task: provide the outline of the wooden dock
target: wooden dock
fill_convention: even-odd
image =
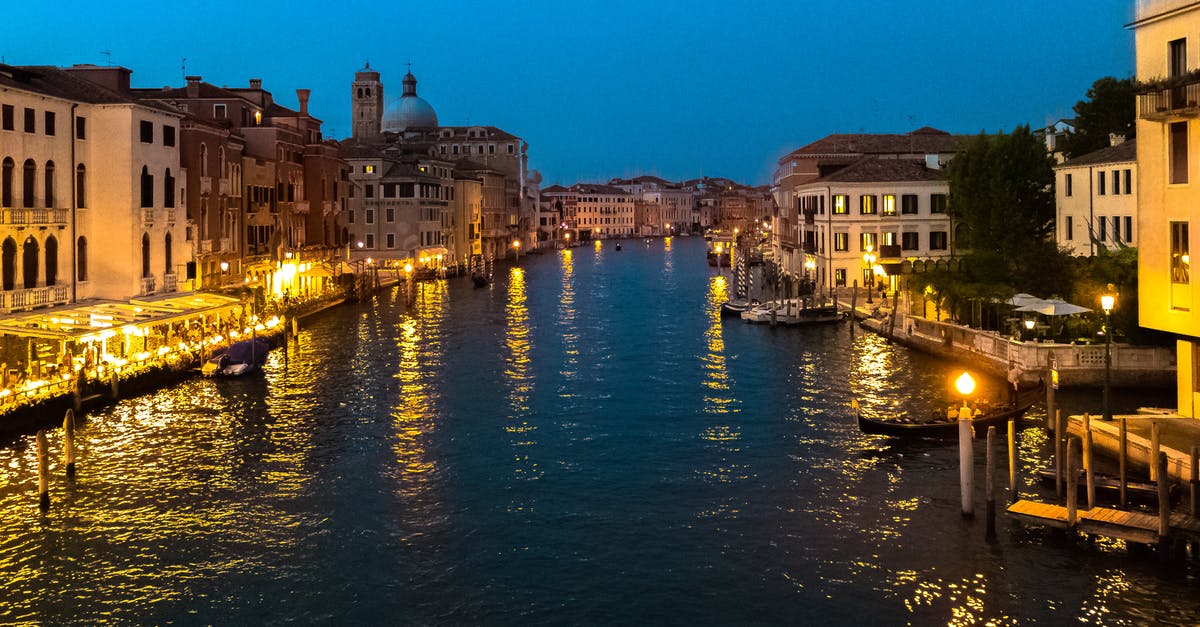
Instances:
[[[1020,500],[1007,507],[1008,516],[1028,523],[1062,529],[1073,529],[1080,532],[1124,540],[1130,542],[1153,545],[1160,542],[1160,519],[1158,515],[1135,511],[1129,511],[1103,507],[1094,507],[1089,510],[1079,510],[1074,525],[1070,524],[1068,508],[1064,506],[1027,500]],[[1186,514],[1177,513],[1170,516],[1167,537],[1191,541],[1200,541],[1200,521]]]

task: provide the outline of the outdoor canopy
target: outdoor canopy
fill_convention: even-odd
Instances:
[[[1023,312],[1034,312],[1049,316],[1055,316],[1070,315],[1092,311],[1091,309],[1066,302],[1060,299],[1050,299],[1048,300],[1037,300],[1019,307],[1014,311]]]

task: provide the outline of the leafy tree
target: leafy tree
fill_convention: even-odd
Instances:
[[[1059,257],[1052,238],[1055,213],[1052,162],[1044,146],[1030,131],[1029,126],[1020,126],[1010,134],[978,135],[949,163],[948,172],[951,200],[950,212],[956,223],[956,248],[965,249],[966,274],[963,278],[968,281],[996,283],[1018,287],[1020,291],[1048,291],[1058,287],[1059,279],[1044,270]]]
[[[1122,134],[1129,140],[1135,137],[1135,83],[1133,78],[1117,79],[1113,77],[1104,77],[1095,81],[1086,94],[1087,100],[1078,101],[1074,106],[1076,131],[1067,138],[1064,149],[1065,157],[1072,158],[1109,146],[1109,133]]]

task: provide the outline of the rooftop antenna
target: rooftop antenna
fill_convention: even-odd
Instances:
[[[110,50],[104,50],[99,52],[101,54],[106,56],[106,65],[111,66],[111,54],[112,54]]]
[[[186,82],[186,58],[182,58],[181,63],[181,75],[184,79]]]

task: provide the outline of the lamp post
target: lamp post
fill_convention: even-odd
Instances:
[[[515,254],[515,260],[519,261],[519,258],[521,243],[519,239],[514,239],[512,243],[512,247],[514,248]]]
[[[874,254],[872,245],[868,244],[865,253],[862,257],[868,268],[867,303],[869,304],[873,303],[872,294],[874,287],[875,275],[874,266],[877,256]]]
[[[1116,300],[1116,293],[1112,284],[1109,284],[1107,292],[1101,296],[1101,303],[1105,316],[1104,328],[1105,342],[1105,376],[1103,392],[1103,420],[1108,421],[1112,420],[1112,415],[1110,401],[1111,373],[1111,332],[1110,316]]]
[[[1031,319],[1024,320],[1024,325],[1027,331],[1031,334],[1036,324],[1035,320]]]

